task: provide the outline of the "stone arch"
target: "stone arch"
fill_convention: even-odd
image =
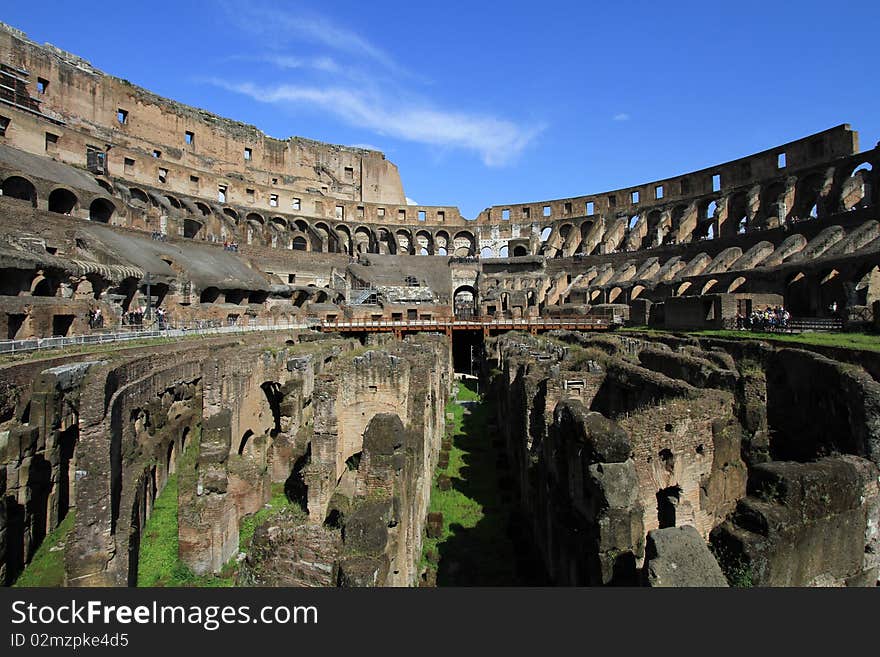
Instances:
[[[29,202],[34,207],[36,207],[37,197],[36,187],[33,182],[24,176],[16,175],[11,175],[6,178],[0,186],[0,190],[3,196]]]
[[[255,212],[251,212],[246,215],[245,220],[247,222],[261,226],[265,225],[265,221],[264,217],[260,214]]]
[[[513,257],[521,257],[528,256],[528,249],[523,245],[518,245],[514,247]]]
[[[473,286],[467,285],[463,285],[456,288],[453,295],[453,300],[454,310],[456,317],[465,318],[469,318],[478,315],[478,292]]]
[[[239,222],[239,215],[237,211],[230,207],[223,207],[223,214],[234,220],[237,225]]]
[[[141,203],[146,207],[150,207],[152,203],[147,193],[143,189],[133,187],[129,189],[129,194],[132,201],[137,201]]]
[[[679,286],[676,292],[676,296],[682,296],[691,286],[691,282],[685,281]]]
[[[239,442],[237,453],[240,455],[245,455],[245,451],[252,445],[252,440],[254,433],[251,429],[247,429],[242,436]]]
[[[211,216],[212,212],[208,205],[201,201],[195,201],[194,203],[195,207],[199,210],[203,217]]]
[[[293,238],[292,243],[292,249],[300,251],[308,251],[308,242],[306,238],[302,235],[298,235]]]
[[[411,231],[402,228],[395,231],[395,239],[400,253],[412,254],[414,251],[414,242]]]
[[[608,298],[608,303],[614,303],[616,299],[620,296],[623,291],[622,287],[614,287],[609,291]]]
[[[340,248],[340,252],[351,254],[353,253],[353,241],[350,229],[346,226],[341,224],[336,226],[335,231]]]
[[[814,217],[818,217],[820,213],[819,205],[820,207],[821,194],[824,183],[824,176],[820,173],[812,173],[798,180],[795,186],[795,198],[792,210],[792,215],[801,218]]]
[[[701,294],[707,294],[718,282],[718,280],[713,278],[707,281],[704,285],[702,289]]]
[[[494,257],[494,253],[492,248],[488,246],[481,248],[480,257],[490,259]]]
[[[452,246],[454,250],[453,252],[455,256],[462,257],[473,256],[476,252],[476,240],[473,234],[469,231],[458,231],[455,235]]]
[[[415,244],[421,255],[433,255],[433,246],[431,233],[425,230],[419,230],[415,236]],[[424,254],[420,252],[424,250]]]
[[[505,244],[500,248],[499,253],[499,257],[504,258],[510,257],[509,256],[509,248],[507,244]]]
[[[48,198],[48,207],[49,211],[61,214],[71,215],[77,207],[79,200],[75,193],[66,188],[59,187],[52,190]]]
[[[788,213],[788,209],[784,207],[785,184],[781,181],[777,181],[769,184],[761,190],[759,212],[760,224],[768,226],[775,226],[780,220],[784,220]]]
[[[727,292],[731,293],[742,287],[746,282],[746,278],[741,276],[734,279],[729,286]]]
[[[197,237],[204,227],[202,223],[193,219],[188,218],[184,218],[183,225],[184,230],[183,234],[185,238],[194,239]]]
[[[183,205],[180,200],[173,196],[169,194],[164,194],[165,198],[168,200],[172,207],[179,210],[183,209]]]
[[[375,237],[371,230],[365,226],[358,226],[355,230],[353,237],[353,246],[355,251],[359,253],[373,253],[377,251],[375,244]]]
[[[315,239],[314,251],[329,252],[338,252],[338,240],[335,236],[335,234],[330,228],[328,224],[324,222],[317,222],[313,228]]]
[[[113,216],[116,210],[115,204],[108,199],[103,197],[98,197],[92,201],[89,207],[89,220],[104,223],[109,223]]]

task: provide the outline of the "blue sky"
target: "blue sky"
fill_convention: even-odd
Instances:
[[[171,2],[43,2],[39,7],[23,2],[4,2],[0,19],[24,31],[37,42],[49,42],[88,59],[99,68],[163,95],[254,125],[276,138],[296,135],[331,142],[380,148],[399,166],[407,195],[422,204],[456,205],[470,218],[489,205],[543,200],[598,192],[674,175],[732,159],[847,122],[860,132],[862,150],[870,149],[880,138],[877,27],[880,23],[880,3],[863,1],[737,2],[546,2],[537,3],[341,1]]]

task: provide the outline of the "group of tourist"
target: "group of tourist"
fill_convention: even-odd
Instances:
[[[763,309],[755,309],[747,316],[737,311],[736,320],[736,329],[741,330],[766,331],[772,332],[789,330],[791,316],[788,310],[781,306],[772,307],[768,306]]]
[[[104,324],[104,318],[100,308],[95,308],[90,310],[88,314],[88,321],[90,329],[102,328]]]
[[[143,325],[143,320],[147,311],[144,306],[140,306],[132,310],[127,313],[123,314],[123,325],[135,326],[139,327]]]
[[[239,246],[237,242],[233,241],[225,240],[224,243],[224,250],[232,252],[238,252]]]
[[[160,241],[164,242],[167,241],[167,236],[161,232],[155,231],[151,233],[152,240]]]

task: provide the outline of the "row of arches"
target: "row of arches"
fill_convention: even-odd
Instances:
[[[796,179],[792,177],[747,189],[740,189],[730,194],[706,197],[628,216],[624,215],[608,222],[598,240],[594,238],[594,219],[545,226],[540,235],[540,252],[548,256],[562,257],[576,254],[589,255],[619,250],[632,251],[677,243],[733,237],[751,231],[772,228],[789,222],[821,218],[827,215],[877,204],[878,193],[877,176],[871,161],[864,160],[845,168],[811,172]]]
[[[12,175],[5,178],[0,185],[0,190],[3,196],[24,201],[36,208],[38,204],[37,186],[32,181],[22,175]],[[49,193],[46,199],[46,208],[51,212],[67,215],[75,215],[80,208],[80,200],[76,193],[67,187],[55,187]],[[116,206],[110,199],[98,196],[91,201],[88,207],[88,216],[89,220],[105,223],[109,223],[116,211]]]

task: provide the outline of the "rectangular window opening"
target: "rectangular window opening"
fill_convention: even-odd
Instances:
[[[0,137],[6,136],[6,132],[10,124],[10,120],[8,117],[0,116]]]
[[[52,150],[56,147],[58,142],[59,136],[52,133],[46,132],[45,135],[45,147],[47,151]]]
[[[510,218],[510,210],[508,209],[503,209],[502,212],[502,220],[509,220]]]
[[[589,217],[595,214],[595,203],[592,201],[590,201],[586,203],[586,213]]]
[[[344,170],[344,175],[345,179],[350,181],[353,180],[354,176],[354,169],[351,167],[345,167]]]
[[[195,137],[195,136],[194,132],[190,131],[186,131],[185,134],[185,143],[188,145],[194,145]]]
[[[288,273],[288,284],[295,284],[296,279],[296,275],[294,273],[290,273],[289,275]]]
[[[299,198],[293,198],[292,201],[292,209],[296,210],[300,210],[301,208],[301,199]]]
[[[721,190],[721,174],[714,174],[712,177],[712,191],[717,192]]]
[[[218,202],[222,203],[226,203],[227,199],[227,192],[228,188],[227,185],[218,185]]]
[[[418,211],[418,220],[421,221],[426,221],[426,211],[422,210]]]
[[[659,185],[655,187],[655,199],[659,200],[664,198],[664,189],[663,185]]]
[[[135,165],[135,160],[130,158],[125,157],[124,160],[124,173],[129,174],[133,172]]]
[[[640,192],[638,191],[633,191],[631,194],[631,198],[632,204],[638,204],[640,199]]]
[[[357,206],[357,216],[362,219],[365,215],[365,210],[364,206]]]
[[[159,168],[158,171],[158,179],[160,183],[167,183],[168,171],[168,170],[163,168]]]
[[[119,124],[123,125],[128,122],[128,111],[124,109],[119,108],[117,111],[117,120]]]
[[[37,77],[37,92],[40,94],[45,94],[47,91],[49,85],[49,81],[43,78]]]
[[[194,191],[198,191],[199,187],[199,177],[192,175],[190,177],[190,183],[191,187]]]
[[[270,194],[270,196],[269,203],[270,207],[278,207],[279,200],[279,196],[276,194]]]
[[[406,221],[406,210],[402,209],[398,209],[398,219],[402,221]]]
[[[385,208],[377,208],[377,216],[382,217],[384,217],[386,213],[386,212]]]
[[[525,219],[529,219],[530,217],[530,208],[528,207],[523,207],[522,210],[522,218]]]
[[[611,208],[616,206],[616,197],[615,195],[612,195],[608,196],[608,204]]]
[[[161,155],[162,155],[161,151],[157,150],[153,150],[152,153],[152,157],[156,159],[161,159]]]
[[[250,148],[245,148],[244,151],[244,160],[249,162],[252,158],[252,149]]]
[[[777,168],[781,169],[786,167],[786,154],[787,153],[783,152],[778,154],[777,161]]]
[[[344,206],[340,206],[339,205],[335,206],[335,218],[339,220],[343,220],[344,218]]]
[[[551,216],[552,210],[551,211],[551,206],[543,206],[543,217],[547,217]]]
[[[253,203],[255,200],[255,190],[253,189],[246,189],[246,195],[248,202]]]

